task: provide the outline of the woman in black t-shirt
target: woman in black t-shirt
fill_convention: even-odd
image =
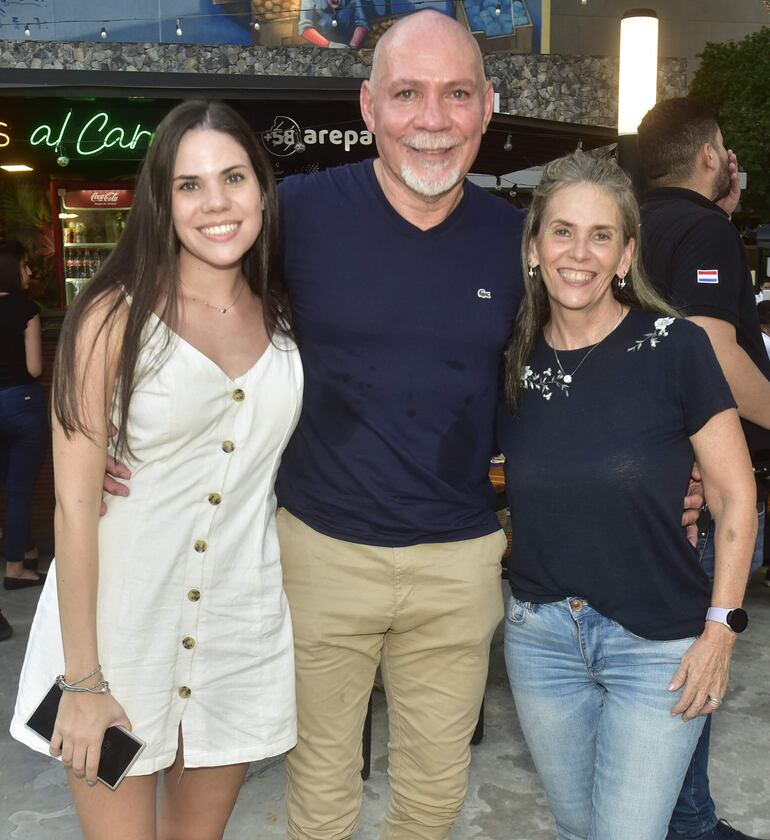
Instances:
[[[5,589],[12,590],[42,585],[44,578],[24,568],[25,555],[30,557],[35,550],[31,532],[31,506],[35,482],[41,466],[48,438],[48,428],[45,397],[35,378],[42,373],[42,347],[40,318],[37,307],[27,299],[23,292],[30,273],[26,252],[21,243],[11,240],[0,242],[0,475],[5,496],[5,523],[4,527],[6,566],[4,581]]]
[[[653,293],[642,272],[636,240],[640,216],[629,181],[615,163],[576,153],[546,165],[523,231],[526,291],[507,354],[507,406],[500,407],[497,440],[506,456],[506,485],[512,518],[512,550],[508,568],[512,594],[505,627],[506,663],[519,718],[562,838],[658,840],[666,836],[670,817],[705,718],[722,704],[735,634],[720,618],[729,608],[739,617],[756,532],[755,485],[734,401],[704,331],[676,315]],[[705,491],[717,525],[715,582],[713,592],[681,525],[681,499],[686,493],[694,458],[700,463]]]

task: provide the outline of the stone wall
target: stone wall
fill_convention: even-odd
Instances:
[[[618,59],[609,57],[564,56],[552,55],[496,55],[485,57],[486,71],[500,95],[500,111],[517,115],[569,122],[606,126],[614,126],[617,122]],[[658,99],[687,95],[687,59],[664,59],[659,62],[658,79]]]
[[[162,72],[290,76],[367,77],[371,61],[372,50],[350,51],[284,47],[201,46],[168,44],[108,44],[77,42],[0,41],[0,68]],[[486,72],[500,94],[502,112],[518,115],[561,121],[611,126],[616,122],[618,58],[544,55],[495,54],[485,56]],[[659,98],[686,94],[687,59],[662,59],[659,68]]]

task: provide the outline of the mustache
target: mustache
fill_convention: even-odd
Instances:
[[[446,150],[460,145],[461,141],[457,138],[445,135],[436,135],[429,133],[419,133],[405,139],[403,144],[415,150],[428,151]]]

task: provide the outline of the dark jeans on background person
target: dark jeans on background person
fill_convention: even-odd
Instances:
[[[31,531],[31,506],[35,483],[42,464],[49,438],[49,431],[46,398],[37,382],[28,385],[0,387],[0,478],[5,498],[5,521],[4,532],[6,561],[15,562],[24,560],[24,553],[34,546]]]
[[[694,838],[714,828],[718,820],[715,805],[711,797],[707,771],[708,767],[710,733],[712,716],[709,715],[693,754],[681,791],[670,821],[669,839],[679,835],[685,838]],[[715,559],[714,550],[714,524],[712,520],[706,531],[701,533],[697,549],[704,569],[713,583]],[[765,512],[764,508],[758,512],[758,531],[751,566],[752,575],[763,563]]]

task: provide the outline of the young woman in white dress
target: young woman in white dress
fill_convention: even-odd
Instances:
[[[290,616],[283,591],[275,524],[274,477],[301,407],[302,373],[279,269],[276,193],[270,166],[248,126],[231,108],[219,103],[187,102],[175,108],[159,127],[138,181],[132,213],[121,239],[95,279],[70,308],[61,336],[54,381],[53,440],[57,505],[55,575],[49,575],[32,628],[12,728],[13,736],[42,752],[50,747],[24,725],[59,673],[67,684],[94,692],[63,690],[49,752],[64,763],[84,835],[89,840],[211,840],[222,836],[249,762],[285,751],[294,744],[296,733]],[[103,732],[116,723],[132,729],[148,745],[115,792],[95,782]],[[103,480],[108,450],[132,470],[131,496],[111,498],[108,513],[100,519]],[[156,814],[156,785],[162,769],[166,779]]]

